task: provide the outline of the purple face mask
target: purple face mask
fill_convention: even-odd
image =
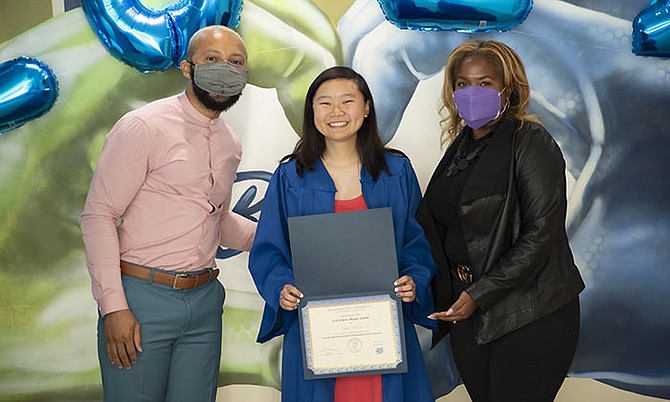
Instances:
[[[474,129],[482,127],[499,116],[501,109],[500,93],[493,89],[480,86],[468,86],[453,93],[454,100],[456,104],[459,114],[464,120],[467,125]]]

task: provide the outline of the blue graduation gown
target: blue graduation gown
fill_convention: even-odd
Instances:
[[[286,283],[295,285],[291,262],[287,217],[329,213],[334,212],[335,186],[321,160],[317,160],[314,171],[306,171],[302,178],[297,175],[294,161],[285,162],[277,168],[267,189],[254,243],[249,258],[249,267],[258,291],[266,302],[257,341],[262,343],[283,334],[282,379],[282,402],[332,402],[334,397],[335,379],[304,380],[302,354],[297,311],[287,311],[279,308],[279,294]],[[383,402],[411,401],[415,402],[434,401],[421,350],[414,326],[415,323],[433,329],[437,328],[435,321],[425,318],[435,310],[429,284],[435,271],[428,242],[414,217],[422,195],[415,174],[408,158],[386,154],[386,159],[391,175],[383,171],[375,182],[364,168],[361,173],[362,192],[368,208],[391,207],[392,212],[399,271],[398,277],[410,275],[416,284],[416,301],[403,304],[408,372],[404,374],[386,374],[382,376]]]

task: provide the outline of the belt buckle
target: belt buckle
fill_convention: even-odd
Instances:
[[[473,280],[473,276],[469,267],[465,265],[461,264],[458,264],[456,268],[457,270],[458,276],[461,281],[467,284],[471,284]]]
[[[186,278],[190,276],[189,274],[185,273],[175,273],[174,276],[172,287],[174,289],[181,289],[177,287],[177,282],[179,278]]]

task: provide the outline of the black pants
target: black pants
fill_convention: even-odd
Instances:
[[[579,299],[542,318],[485,345],[476,345],[472,320],[461,321],[451,326],[451,342],[455,361],[466,388],[473,402],[549,402],[553,401],[563,382],[573,360],[578,340],[580,315],[579,311]]]

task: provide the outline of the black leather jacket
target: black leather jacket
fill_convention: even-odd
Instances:
[[[585,287],[574,261],[565,229],[566,201],[565,161],[558,146],[546,130],[538,124],[525,122],[520,130],[516,121],[503,120],[496,128],[469,177],[460,198],[458,211],[474,278],[467,291],[479,308],[473,313],[477,344],[484,344],[523,326],[573,301]],[[444,238],[423,199],[416,216],[426,232],[438,270],[432,284],[437,311],[446,311],[458,296],[453,294],[451,281],[459,279],[452,277],[442,243]],[[479,184],[493,178],[503,179],[507,171],[507,189],[502,194]],[[446,167],[454,152],[451,146],[436,169],[427,189]],[[440,321],[440,328],[433,335],[433,346],[448,333],[448,325]]]

